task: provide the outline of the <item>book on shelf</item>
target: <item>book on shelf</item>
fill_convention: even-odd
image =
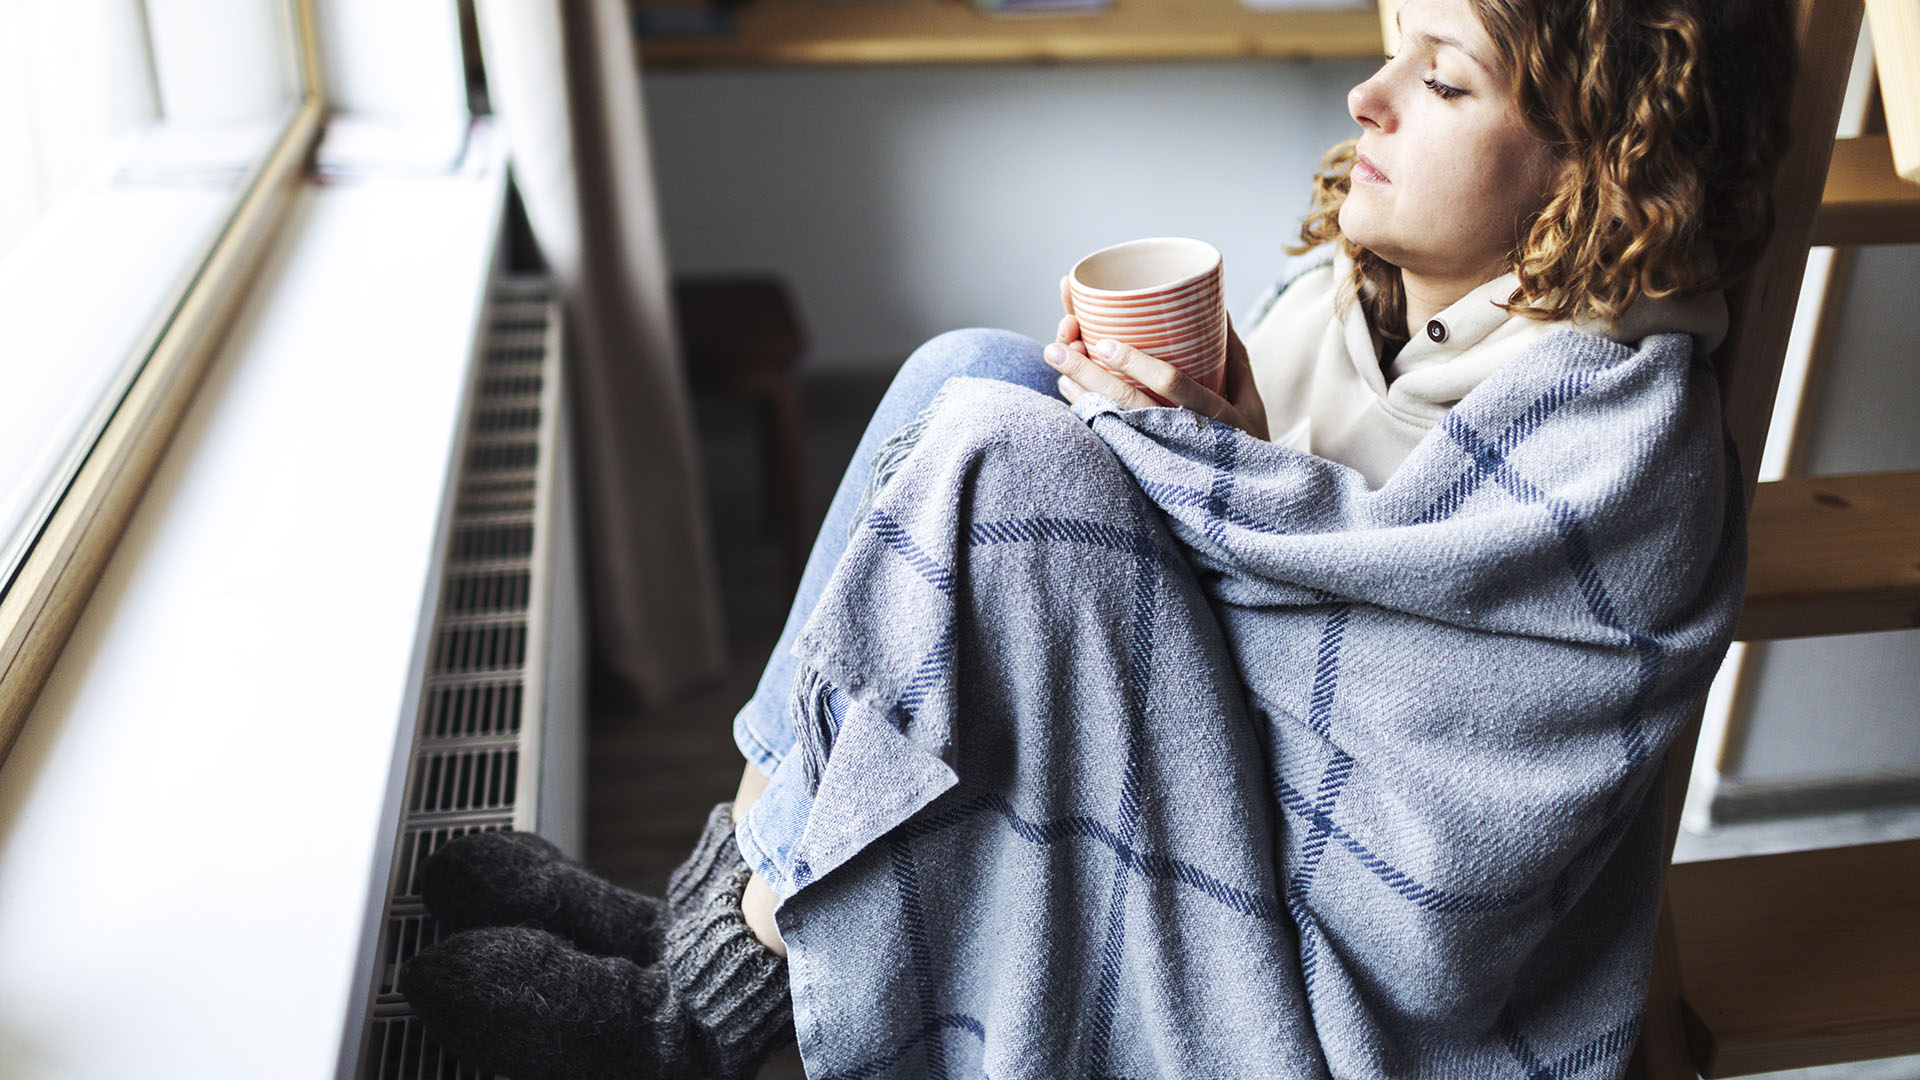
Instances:
[[[1111,10],[1115,0],[971,0],[971,5],[975,10],[992,15],[1099,13]]]

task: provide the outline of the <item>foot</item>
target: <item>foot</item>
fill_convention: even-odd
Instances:
[[[398,985],[434,1040],[468,1064],[521,1080],[625,1080],[629,1078],[690,1078],[703,1074],[685,1016],[676,1002],[666,965],[641,966],[626,958],[589,955],[546,931],[525,927],[488,927],[459,933],[421,952],[401,968]]]
[[[487,927],[516,926],[551,931],[589,954],[627,959],[644,966],[659,960],[668,916],[664,900],[618,888],[565,857],[556,847],[531,832],[496,831],[465,834],[439,846],[422,869],[422,898],[441,925],[456,931]]]
[[[794,1038],[786,962],[763,947],[741,914],[741,895],[751,875],[734,843],[730,813],[724,804],[716,808],[693,852],[670,880],[673,917],[665,932],[665,960],[645,966],[625,957],[592,955],[545,930],[521,926],[484,927],[455,934],[403,964],[398,983],[432,1037],[465,1061],[523,1080],[548,1078],[701,1077],[732,1080],[753,1076],[770,1053]],[[538,844],[505,838],[485,842],[490,847],[512,845],[538,856],[548,849]]]

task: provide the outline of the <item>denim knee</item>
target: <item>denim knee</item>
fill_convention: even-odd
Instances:
[[[972,328],[945,332],[927,341],[907,357],[895,382],[910,382],[935,388],[949,378],[959,376],[988,377],[1025,386],[1043,392],[1054,391],[1057,375],[1042,359],[1043,344],[1025,335],[1000,329]]]
[[[904,361],[866,430],[831,504],[785,626],[753,697],[738,711],[734,728],[735,740],[746,759],[771,777],[795,742],[786,711],[795,669],[789,650],[831,574],[859,514],[859,507],[870,484],[874,457],[895,433],[915,420],[950,378],[965,375],[1015,383],[1048,395],[1057,393],[1057,376],[1041,357],[1042,344],[1024,335],[990,328],[947,332],[927,341]]]

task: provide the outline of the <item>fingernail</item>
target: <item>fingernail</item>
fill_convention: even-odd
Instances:
[[[1102,358],[1113,358],[1120,350],[1120,344],[1116,341],[1108,339],[1100,342],[1094,347]]]
[[[1043,351],[1043,358],[1051,365],[1058,367],[1065,362],[1065,350],[1061,345],[1054,343],[1046,346]]]

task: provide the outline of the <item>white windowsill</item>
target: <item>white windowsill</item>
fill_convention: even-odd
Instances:
[[[501,207],[504,167],[462,175],[379,179],[305,188],[0,776],[0,1070],[13,1080],[120,1080],[125,1077],[335,1077],[351,1003],[361,998],[368,899],[391,842],[381,826],[432,567],[442,499]]]

